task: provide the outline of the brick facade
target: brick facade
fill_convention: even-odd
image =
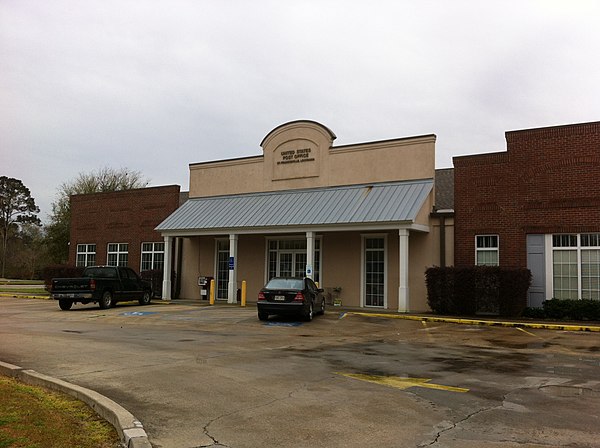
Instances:
[[[156,242],[163,242],[163,237],[153,229],[170,214],[180,206],[180,186],[169,186],[145,188],[124,191],[77,195],[71,196],[71,221],[69,257],[69,264],[76,265],[77,244],[96,244],[96,264],[107,264],[107,249],[109,243],[125,243],[129,244],[128,253],[128,265],[136,271],[140,272],[141,262],[141,243]]]
[[[542,234],[600,232],[600,122],[588,123],[506,132],[507,152],[454,157],[455,181],[455,266],[472,266],[475,262],[475,235],[490,234],[499,235],[499,261],[501,266],[527,267],[526,234]]]

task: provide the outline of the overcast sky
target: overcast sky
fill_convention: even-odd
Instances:
[[[21,179],[30,189],[46,220],[61,183],[104,166],[139,170],[155,185],[178,184],[188,190],[188,163],[261,154],[260,142],[271,129],[290,120],[311,119],[328,126],[337,136],[336,145],[436,133],[437,168],[451,167],[452,156],[505,150],[504,131],[600,120],[600,1],[563,0],[437,1],[276,0],[272,1],[88,0],[0,0],[0,174]]]

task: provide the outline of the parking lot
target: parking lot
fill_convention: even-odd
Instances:
[[[0,298],[0,359],[93,389],[118,402],[141,420],[154,447],[189,448],[205,446],[250,447],[365,447],[482,447],[585,447],[600,446],[597,437],[600,419],[600,334],[590,333],[432,323],[358,315],[331,308],[308,324],[274,317],[265,323],[257,320],[255,307],[241,308],[222,305],[211,307],[186,304],[155,304],[143,307],[125,303],[109,310],[77,305],[70,311],[60,311],[54,301]]]

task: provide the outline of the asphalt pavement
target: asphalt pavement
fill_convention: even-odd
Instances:
[[[0,360],[96,391],[122,406],[140,420],[153,447],[193,448],[203,446],[253,447],[272,446],[290,447],[407,446],[470,447],[481,446],[524,447],[595,446],[600,412],[600,335],[593,332],[437,322],[419,318],[408,320],[332,309],[308,324],[274,317],[267,324],[258,321],[255,309],[224,306],[207,307],[190,304],[158,304],[142,307],[127,303],[105,311],[91,305],[74,307],[72,311],[60,311],[53,301],[0,298]]]

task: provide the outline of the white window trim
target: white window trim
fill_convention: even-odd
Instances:
[[[109,265],[109,256],[115,254],[117,255],[117,264],[114,266],[120,267],[124,267],[128,266],[129,262],[129,243],[123,242],[118,243],[112,242],[108,243],[107,242],[107,247],[106,264]],[[127,256],[128,260],[126,265],[122,266],[119,263],[119,255],[121,254],[127,254]],[[112,251],[111,253],[110,249],[109,251],[110,245],[117,245],[117,250],[116,252]],[[121,244],[122,245],[127,245],[127,251],[123,253],[120,249]]]
[[[214,298],[220,302],[228,300],[228,297],[223,298],[219,298],[218,295],[219,287],[218,272],[219,242],[228,242],[228,254],[229,252],[229,245],[230,241],[229,237],[219,237],[214,239],[214,269],[213,269],[215,285]],[[227,286],[228,288],[228,281]],[[228,257],[229,260],[229,254]]]
[[[381,309],[388,309],[388,268],[389,264],[388,255],[388,234],[361,234],[361,257],[360,300],[360,308]],[[375,306],[367,306],[366,303],[365,259],[366,247],[366,238],[384,238],[384,303],[383,307]]]
[[[577,275],[578,283],[577,300],[582,300],[582,259],[581,254],[582,250],[592,249],[598,249],[600,246],[587,246],[583,247],[581,243],[581,237],[582,233],[573,233],[568,232],[564,233],[545,234],[546,262],[546,290],[547,300],[550,300],[554,298],[554,251],[567,250],[575,250],[577,254]],[[554,247],[553,242],[553,237],[557,235],[575,235],[577,239],[577,243],[576,246],[559,247]],[[595,234],[599,232],[583,232],[583,234]]]
[[[500,249],[499,251],[500,243],[500,238],[498,234],[477,234],[474,238],[474,243],[475,251],[474,256],[475,266],[500,266]],[[495,248],[478,248],[477,241],[478,237],[489,237],[494,235],[497,239],[497,245],[495,251],[497,254],[498,263],[495,265],[480,265],[477,263],[478,257],[477,258],[478,253],[483,251],[490,252]]]
[[[294,240],[306,240],[306,233],[301,235],[272,236],[266,236],[265,238],[264,275],[264,283],[266,284],[269,279],[269,244],[271,241]],[[324,281],[322,260],[323,254],[323,240],[322,235],[314,235],[314,241],[319,241],[319,270],[320,268],[319,277],[320,277],[319,284],[319,288],[323,288]],[[278,251],[279,254],[279,248]],[[314,265],[313,268],[314,271]]]
[[[151,266],[151,270],[154,270],[155,260],[155,254],[163,254],[163,269],[159,270],[164,270],[164,261],[165,263],[164,256],[165,252],[164,247],[164,241],[155,241],[153,242],[149,241],[145,241],[140,244],[140,273],[143,269],[143,254],[152,254]],[[144,251],[144,244],[152,244],[152,251]],[[155,250],[155,245],[163,243],[163,250],[161,251]]]
[[[76,246],[76,254],[75,265],[78,267],[85,267],[90,266],[88,263],[88,256],[92,254],[94,255],[94,259],[96,259],[97,251],[97,245],[94,243],[78,243]],[[78,265],[78,261],[79,255],[85,255],[85,262],[83,266]],[[80,252],[79,250],[79,246],[85,246],[85,250],[84,252]],[[94,252],[88,251],[89,246],[94,246]]]

